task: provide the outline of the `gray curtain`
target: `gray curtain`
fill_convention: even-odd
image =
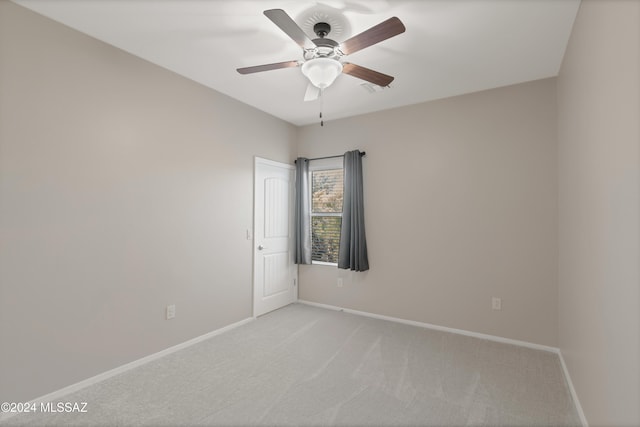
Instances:
[[[359,149],[345,153],[344,158],[344,192],[342,220],[338,262],[338,268],[356,271],[365,271],[369,269],[365,231],[364,216],[363,187],[362,164],[361,154]]]
[[[295,238],[295,264],[311,264],[312,248],[311,237],[310,210],[311,202],[309,182],[309,161],[305,158],[299,157],[296,161],[295,202],[295,222],[294,226]]]

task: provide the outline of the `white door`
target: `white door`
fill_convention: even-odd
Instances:
[[[254,316],[258,316],[297,301],[297,267],[294,262],[293,221],[294,179],[294,166],[255,157],[254,218]]]

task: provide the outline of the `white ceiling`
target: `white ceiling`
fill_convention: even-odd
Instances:
[[[324,94],[323,107],[325,121],[554,76],[558,73],[580,0],[188,0],[13,0],[21,5],[296,125],[303,125],[317,122],[321,101],[303,102],[307,82],[298,67],[245,75],[238,74],[235,68],[302,59],[302,49],[261,13],[267,9],[282,8],[313,38],[313,16],[325,17],[342,26],[327,36],[341,42],[393,16],[399,17],[407,28],[406,32],[346,57],[348,61],[396,77],[390,88],[372,94],[360,86],[364,81],[342,74]]]

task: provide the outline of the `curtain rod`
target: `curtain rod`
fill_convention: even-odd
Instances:
[[[333,156],[320,157],[316,158],[306,159],[307,161],[318,160],[334,158],[344,157],[344,155],[335,155]],[[360,156],[362,157],[366,155],[366,152],[360,152]],[[297,160],[294,160],[294,163],[297,163]]]

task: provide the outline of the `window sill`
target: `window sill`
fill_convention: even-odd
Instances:
[[[312,265],[317,265],[328,266],[337,267],[338,264],[336,263],[325,262],[319,261],[312,261]]]

